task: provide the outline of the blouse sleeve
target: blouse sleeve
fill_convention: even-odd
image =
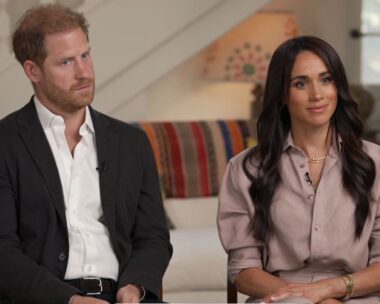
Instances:
[[[374,223],[371,234],[369,245],[369,265],[371,265],[376,262],[380,262],[380,202],[378,199],[375,203],[377,208],[373,209],[376,211]]]
[[[380,150],[378,145],[372,144],[368,146],[369,151],[369,155],[371,156],[375,163],[376,169],[376,176],[374,184],[372,188],[372,196],[374,200],[371,210],[371,214],[374,215],[374,222],[372,226],[372,229],[369,242],[369,266],[377,262],[380,262],[380,173]]]
[[[253,237],[252,220],[254,212],[253,205],[248,192],[248,188],[250,183],[243,170],[242,166],[241,155],[239,155],[228,163],[224,176],[219,196],[219,204],[217,220],[219,236],[225,251],[229,254],[228,265],[228,273],[232,282],[235,282],[237,275],[244,269],[253,267],[262,268],[262,254],[263,244]]]

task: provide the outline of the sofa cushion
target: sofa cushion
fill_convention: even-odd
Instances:
[[[171,198],[165,199],[164,204],[165,211],[167,216],[171,223],[176,229],[191,228],[199,228],[216,227],[216,220],[218,204],[218,196],[213,196],[211,197],[187,198]]]
[[[164,293],[169,292],[197,290],[221,290],[226,288],[227,268],[227,256],[219,240],[216,227],[211,228],[185,229],[178,229],[170,231],[171,242],[174,249],[172,258],[163,280],[163,289]]]
[[[188,291],[166,292],[162,295],[165,302],[172,303],[226,303],[227,297],[227,293],[225,289],[215,290]],[[238,294],[238,303],[245,303],[248,297],[249,296],[239,293]]]

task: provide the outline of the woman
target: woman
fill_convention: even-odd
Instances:
[[[363,125],[358,115],[357,105],[350,96],[343,66],[338,55],[330,45],[319,38],[304,36],[285,41],[274,53],[269,68],[263,104],[263,110],[258,122],[258,145],[254,148],[243,152],[229,162],[221,188],[218,221],[219,234],[223,245],[229,256],[229,275],[239,291],[250,296],[250,300],[261,299],[265,302],[312,303],[380,303],[380,219],[380,180],[376,173],[379,168],[380,146],[361,140]]]

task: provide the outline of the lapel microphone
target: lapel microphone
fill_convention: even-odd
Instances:
[[[308,185],[312,185],[312,181],[308,172],[306,172],[304,176],[305,180]]]
[[[98,167],[96,167],[96,170],[100,173],[105,171],[106,169],[106,163],[107,162],[103,161],[99,164],[98,163]]]

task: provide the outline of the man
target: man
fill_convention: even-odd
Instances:
[[[4,118],[0,123],[0,303],[77,304],[125,303],[158,300],[163,275],[171,256],[172,251],[167,230],[153,154],[147,138],[142,131],[97,112],[90,107],[94,95],[95,79],[88,37],[88,25],[83,15],[61,6],[48,4],[30,10],[23,17],[13,36],[13,46],[16,57],[23,67],[25,73],[32,83],[35,94],[23,108]]]

